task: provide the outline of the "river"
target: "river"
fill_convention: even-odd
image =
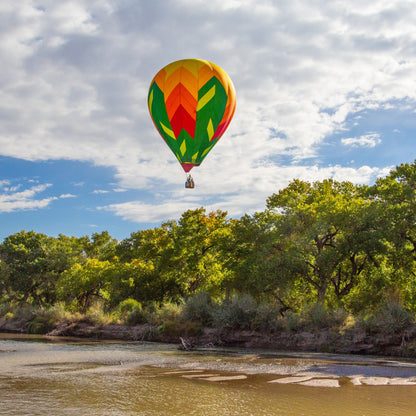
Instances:
[[[414,414],[416,407],[416,364],[412,362],[371,357],[344,356],[320,354],[284,353],[230,349],[209,349],[190,352],[179,351],[175,345],[135,342],[106,342],[9,334],[0,334],[0,415],[78,416],[195,415],[252,415],[365,416],[382,415],[397,416]]]

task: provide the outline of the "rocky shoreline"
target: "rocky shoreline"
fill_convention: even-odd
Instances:
[[[210,328],[203,328],[198,335],[164,333],[158,330],[158,327],[147,324],[131,326],[118,324],[96,325],[86,322],[64,322],[58,324],[45,335],[98,339],[105,340],[147,341],[170,343],[176,343],[180,347],[187,349],[206,347],[223,347],[256,348],[292,351],[333,353],[344,354],[379,355],[394,357],[405,357],[412,358],[416,357],[416,325],[411,326],[403,334],[369,334],[364,331],[353,331],[342,334],[331,330],[290,332],[268,333],[263,333],[252,331],[238,331]],[[25,326],[16,321],[6,321],[0,320],[0,332],[26,333]]]

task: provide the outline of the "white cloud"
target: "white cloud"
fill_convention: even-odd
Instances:
[[[154,0],[150,2],[97,0],[73,0],[66,2],[44,0],[39,8],[30,0],[20,0],[17,8],[14,0],[2,0],[0,7],[0,60],[7,63],[0,73],[0,155],[30,160],[64,159],[86,161],[114,168],[118,189],[139,189],[161,194],[163,200],[147,204],[132,202],[107,208],[126,218],[163,218],[189,205],[182,203],[184,177],[173,156],[152,125],[146,103],[148,85],[155,73],[170,61],[187,57],[200,57],[217,63],[229,73],[237,90],[237,111],[228,131],[195,174],[197,185],[192,206],[210,204],[236,212],[259,208],[267,196],[297,176],[312,180],[330,176],[367,182],[384,169],[372,161],[357,170],[341,166],[317,167],[321,146],[327,137],[346,128],[348,117],[362,110],[387,108],[405,102],[413,109],[416,101],[415,9],[412,2],[376,0],[364,5],[361,0],[347,2],[263,0],[215,0],[208,2],[200,0]],[[345,146],[375,147],[381,141],[378,134],[342,139]]]
[[[36,199],[37,195],[38,194],[44,191],[52,185],[50,184],[40,184],[42,185],[33,186],[20,192],[9,193],[5,193],[0,195],[0,213],[11,212],[26,210],[34,210],[43,208],[47,207],[50,203],[59,198],[55,197],[49,197],[41,199]]]
[[[114,204],[107,206],[97,208],[100,210],[104,210],[114,212],[116,216],[120,216],[126,220],[130,220],[136,222],[158,222],[162,220],[167,220],[173,218],[178,218],[182,213],[188,209],[194,209],[199,207],[200,205],[196,204],[190,205],[185,201],[180,202],[176,201],[169,202],[167,201],[157,205],[143,203],[138,201],[125,202],[127,203]]]
[[[363,135],[359,137],[343,138],[341,139],[341,143],[346,146],[357,147],[365,147],[372,148],[381,143],[380,134],[376,133],[370,133],[372,134]]]
[[[96,194],[105,194],[110,192],[107,190],[97,189],[99,190],[95,190],[91,193]]]
[[[326,167],[312,166],[275,166],[271,165],[257,167],[258,171],[254,178],[247,182],[242,181],[238,177],[234,178],[221,177],[220,172],[209,181],[196,182],[196,188],[191,190],[183,188],[183,183],[170,190],[165,190],[160,192],[158,201],[154,203],[144,203],[140,201],[132,201],[100,207],[98,209],[112,212],[126,220],[142,223],[152,223],[170,219],[177,219],[185,210],[194,209],[204,206],[208,211],[220,210],[227,211],[231,217],[239,217],[247,213],[251,214],[265,209],[265,201],[269,196],[286,186],[295,178],[307,181],[323,180],[330,177],[338,181],[350,181],[357,184],[370,183],[378,177],[387,175],[391,167],[381,169],[375,167],[363,166],[359,168],[343,167],[338,165]]]
[[[68,193],[66,194],[62,194],[58,197],[61,199],[74,198],[78,197],[77,196],[73,194]]]

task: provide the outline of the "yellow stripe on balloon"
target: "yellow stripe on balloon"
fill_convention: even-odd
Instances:
[[[191,161],[192,161],[193,164],[196,160],[198,156],[199,151],[198,153],[197,151],[192,157]]]
[[[210,141],[211,139],[212,138],[214,134],[214,130],[213,126],[212,119],[210,119],[207,127],[207,131],[209,138]]]
[[[197,110],[198,111],[204,107],[215,95],[216,89],[215,85],[198,101]]]
[[[201,155],[201,159],[202,158],[210,151],[213,146],[211,146],[206,149],[205,150]]]
[[[184,139],[180,147],[180,151],[183,157],[184,153],[185,155],[186,149],[186,144]]]
[[[175,134],[174,134],[173,130],[172,130],[166,126],[161,122],[160,123],[160,124],[165,133],[169,135],[171,137],[176,140]]]
[[[149,104],[148,103],[149,109],[149,111],[152,117],[152,111],[153,95],[153,88],[152,91],[150,93],[148,102]]]

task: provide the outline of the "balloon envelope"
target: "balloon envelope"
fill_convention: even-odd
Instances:
[[[185,172],[189,172],[193,167],[199,165],[224,133],[234,114],[236,103],[235,89],[229,76],[218,66],[208,61],[196,59],[185,59],[171,63],[159,71],[151,82],[148,95],[148,105],[150,114],[155,125],[160,134],[177,158]]]

